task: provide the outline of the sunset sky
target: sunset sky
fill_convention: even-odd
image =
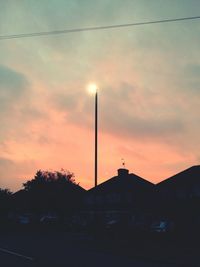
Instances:
[[[200,20],[171,23],[159,24],[108,30],[75,33],[52,36],[4,40],[0,40],[0,187],[18,190],[26,180],[32,178],[38,169],[53,170],[67,169],[75,174],[76,181],[86,188],[93,187],[94,141],[94,97],[88,94],[86,87],[89,82],[95,81],[100,88],[99,97],[99,183],[115,175],[117,170],[121,165],[121,158],[125,158],[126,166],[130,171],[156,183],[192,165],[200,164],[200,151],[199,147],[200,131]],[[44,0],[8,0],[0,2],[0,35],[14,34],[128,23],[200,15],[200,0],[194,0]]]

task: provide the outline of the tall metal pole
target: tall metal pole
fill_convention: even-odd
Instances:
[[[97,186],[98,172],[98,91],[96,91],[95,96],[95,187]]]

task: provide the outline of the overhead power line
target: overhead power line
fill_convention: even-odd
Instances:
[[[112,25],[102,26],[89,27],[83,28],[65,29],[61,30],[56,30],[40,32],[26,33],[17,34],[7,35],[0,35],[0,40],[10,39],[19,38],[24,38],[41,36],[56,35],[61,34],[65,34],[79,32],[91,31],[104,30],[120,28],[137,26],[153,24],[165,23],[176,22],[200,19],[200,16],[195,16],[191,17],[185,17],[179,18],[167,19],[151,21],[137,22],[133,23],[121,24]]]

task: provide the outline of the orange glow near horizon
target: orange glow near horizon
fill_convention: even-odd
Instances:
[[[64,121],[63,115],[52,112],[52,124],[48,127],[48,131],[41,142],[37,144],[33,141],[27,140],[22,143],[11,141],[7,142],[7,155],[12,160],[16,162],[17,167],[12,170],[7,178],[7,184],[11,177],[15,177],[16,173],[20,173],[20,177],[16,177],[14,183],[10,180],[11,189],[16,190],[20,188],[23,182],[32,178],[38,169],[47,170],[59,170],[62,168],[67,169],[75,174],[76,182],[79,182],[81,186],[88,189],[94,186],[93,161],[94,156],[93,139],[93,130],[75,125],[64,125]],[[144,143],[128,139],[125,144],[122,137],[116,137],[111,134],[100,133],[99,142],[99,167],[98,184],[109,179],[117,174],[117,169],[121,167],[121,157],[125,158],[126,166],[130,172],[134,173],[154,183],[156,183],[174,174],[184,168],[189,167],[184,164],[185,160],[185,156],[165,145],[153,143]],[[40,130],[45,131],[46,125],[40,124],[33,125],[28,129],[33,132]],[[188,155],[189,157],[187,160],[192,164],[195,159],[192,155]],[[180,167],[173,167],[173,162],[177,162]]]

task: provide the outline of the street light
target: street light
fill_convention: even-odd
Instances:
[[[94,83],[92,83],[88,85],[88,90],[91,94],[95,95],[95,155],[94,178],[95,187],[97,186],[98,170],[98,89],[96,84]]]

